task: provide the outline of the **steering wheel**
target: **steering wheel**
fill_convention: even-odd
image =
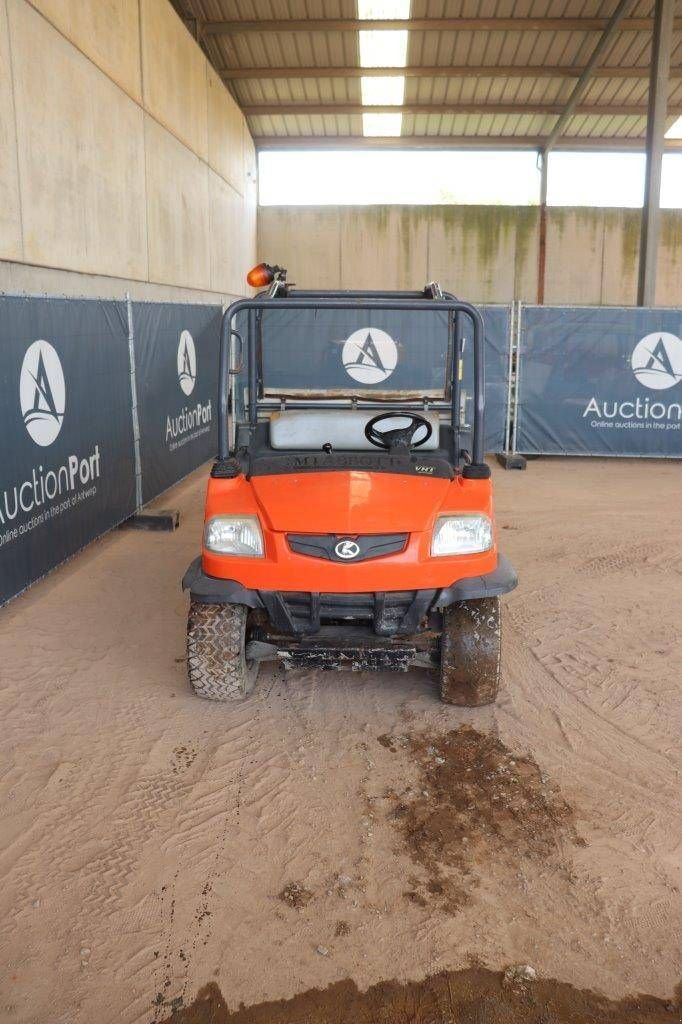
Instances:
[[[394,411],[380,414],[367,422],[364,433],[367,440],[372,444],[384,450],[411,450],[419,447],[426,443],[432,435],[433,429],[431,423],[424,417],[416,413]],[[408,417],[411,421],[407,427],[380,431],[375,428],[380,421],[395,419],[404,419]],[[413,444],[413,437],[420,427],[426,428],[426,434],[418,441]]]

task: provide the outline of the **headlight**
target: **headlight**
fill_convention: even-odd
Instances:
[[[431,547],[431,556],[461,555],[487,551],[493,546],[492,529],[491,521],[485,516],[479,515],[463,515],[461,516],[443,516],[438,519],[434,528]]]
[[[257,516],[237,516],[219,515],[208,520],[205,526],[204,537],[204,544],[207,549],[218,553],[244,557],[263,557],[264,553],[263,539]]]

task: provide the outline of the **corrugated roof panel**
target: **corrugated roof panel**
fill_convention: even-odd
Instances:
[[[598,137],[639,137],[644,135],[646,126],[646,117],[613,115],[607,116],[578,115],[570,119],[563,136],[567,138]]]
[[[263,115],[253,116],[248,119],[250,129],[254,135],[291,137],[315,135],[322,137],[347,136],[354,135],[362,138],[362,118],[358,115],[291,115],[287,114],[274,117]]]
[[[270,104],[313,103],[361,103],[360,79],[323,79],[244,80],[235,84],[237,94],[242,105],[247,106],[266,103]]]
[[[562,105],[567,101],[577,78],[533,76],[532,66],[585,66],[599,38],[598,31],[414,31],[409,34],[408,64],[420,66],[520,66],[525,76],[413,77],[406,78],[406,103],[444,104],[444,112],[404,115],[404,134],[541,135],[551,131],[557,116],[519,113],[511,115],[457,112],[457,104]],[[356,0],[192,0],[193,13],[207,21],[262,20],[262,31],[205,36],[204,44],[215,66],[233,68],[357,67],[359,62],[357,32],[290,32],[270,28],[271,20],[357,18]],[[615,0],[412,0],[412,18],[608,18],[614,10]],[[568,136],[637,136],[643,134],[644,117],[610,114],[608,107],[646,105],[647,78],[598,78],[589,85],[581,104],[607,108],[604,113],[574,116],[567,128]],[[323,78],[237,79],[229,84],[241,105],[360,103],[360,79],[329,76]],[[249,119],[254,134],[273,136],[362,134],[362,116],[343,114],[272,114]],[[602,63],[620,67],[646,67],[650,53],[650,32],[619,32]],[[653,0],[637,0],[630,17],[652,17]],[[682,65],[682,31],[675,32],[672,64]],[[682,106],[682,80],[671,81],[670,102]],[[189,0],[173,0],[176,6],[189,14]]]
[[[511,137],[518,136],[534,136],[538,134],[543,119],[537,116],[517,115],[462,114],[446,112],[442,114],[420,114],[416,115],[406,114],[403,118],[403,136],[434,136],[465,135],[479,137],[483,140],[489,136],[503,135]]]
[[[682,80],[677,80],[677,82],[672,83],[669,95],[669,105],[682,106]]]

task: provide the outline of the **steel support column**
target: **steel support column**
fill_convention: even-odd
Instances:
[[[638,287],[637,301],[639,306],[654,306],[656,296],[656,276],[660,223],[660,193],[668,92],[675,0],[656,0],[655,5],[647,121],[645,186],[641,226]]]
[[[538,254],[537,303],[543,306],[545,299],[546,248],[547,228],[547,203],[548,165],[549,153],[541,150],[539,157],[541,177],[540,184],[539,231]]]

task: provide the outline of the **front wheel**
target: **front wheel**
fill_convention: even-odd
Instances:
[[[187,627],[187,666],[190,686],[194,694],[205,699],[220,701],[241,700],[254,689],[260,662],[247,660],[245,653],[248,608],[242,605],[212,604],[191,601]]]
[[[444,702],[462,706],[475,707],[494,703],[499,691],[501,648],[500,602],[498,596],[454,603],[444,611],[441,644],[441,660],[440,677],[441,697]]]

